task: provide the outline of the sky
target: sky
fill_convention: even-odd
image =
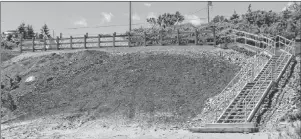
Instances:
[[[103,2],[98,2],[1,2],[1,32],[8,30],[14,30],[23,22],[26,24],[32,25],[35,32],[40,32],[41,27],[45,24],[47,24],[50,30],[50,35],[58,36],[62,33],[63,37],[76,36],[82,36],[86,33],[90,35],[94,35],[106,33],[112,34],[113,32],[122,33],[129,30],[129,2],[124,1],[122,2]],[[207,22],[207,1],[193,2],[164,2],[142,1],[140,2],[131,2],[132,12],[132,28],[135,28],[148,25],[146,21],[146,17],[155,17],[166,12],[173,13],[177,11],[184,15],[186,20],[183,22],[190,22],[196,25]],[[211,19],[216,15],[223,15],[227,17],[231,16],[235,10],[239,14],[245,14],[250,3],[252,6],[252,10],[271,10],[277,12],[281,12],[283,8],[288,5],[289,1],[267,2],[253,2],[249,1],[235,2],[217,2],[213,1],[209,9],[210,19]],[[109,26],[111,25],[124,25],[122,26]]]

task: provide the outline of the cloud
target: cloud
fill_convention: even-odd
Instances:
[[[151,7],[151,3],[144,3],[145,6],[150,7]]]
[[[83,27],[87,27],[87,22],[85,18],[81,18],[80,20],[74,22],[74,25]]]
[[[192,23],[194,25],[199,25],[206,22],[204,21],[206,20],[199,19],[201,18],[195,15],[184,15],[185,21],[182,23]]]
[[[103,23],[106,22],[111,22],[111,20],[114,15],[110,12],[110,13],[103,12],[101,13],[102,17],[102,21]]]
[[[153,12],[149,12],[147,18],[156,18],[158,16]]]
[[[132,17],[133,20],[140,20],[140,16],[136,13],[134,13]]]

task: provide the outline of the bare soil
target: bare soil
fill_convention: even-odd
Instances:
[[[109,127],[138,125],[137,127],[144,129],[157,128],[183,130],[191,125],[188,122],[201,112],[205,101],[209,98],[214,96],[222,91],[222,90],[240,68],[239,66],[219,57],[218,54],[214,53],[218,49],[207,47],[175,47],[165,46],[167,47],[125,48],[127,49],[120,48],[106,49],[103,51],[96,51],[92,50],[72,52],[61,52],[57,54],[52,52],[30,53],[26,53],[8,60],[2,64],[3,74],[15,79],[18,75],[21,79],[10,84],[8,80],[0,79],[3,86],[2,95],[2,113],[2,122],[4,135],[9,137],[12,133],[14,138],[24,138],[28,137],[39,138],[57,138],[43,133],[45,131],[56,133],[59,129],[63,135],[69,130],[77,131],[84,128],[85,124],[94,123],[100,120],[107,122]],[[32,82],[26,83],[25,81],[29,76],[33,76],[37,79]],[[68,136],[71,138],[78,134]],[[52,125],[46,125],[48,121]],[[99,125],[95,123],[93,128]],[[60,124],[54,125],[55,121]],[[19,125],[22,123],[27,123],[24,125]],[[15,128],[11,125],[17,125]]]

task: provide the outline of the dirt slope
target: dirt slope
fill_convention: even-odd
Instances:
[[[239,68],[233,64],[214,56],[190,53],[190,56],[174,54],[169,54],[162,52],[136,53],[120,55],[113,55],[105,52],[97,51],[81,51],[83,52],[64,54],[54,54],[33,58],[26,59],[11,65],[4,65],[4,74],[14,78],[18,74],[22,80],[11,87],[7,81],[2,81],[5,86],[3,93],[4,103],[4,107],[14,112],[12,117],[22,117],[26,119],[35,118],[42,116],[64,113],[82,112],[89,111],[91,119],[96,119],[103,116],[108,117],[113,115],[119,115],[125,118],[134,119],[138,119],[145,118],[152,122],[181,123],[187,121],[201,111],[204,101],[220,92],[223,88],[231,79]],[[30,76],[35,76],[36,80],[30,83],[23,82]],[[8,116],[2,119],[8,120]]]

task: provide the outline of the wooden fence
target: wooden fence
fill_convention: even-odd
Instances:
[[[27,51],[43,51],[50,50],[73,49],[85,49],[92,48],[115,47],[128,47],[137,46],[168,45],[178,45],[193,44],[197,45],[206,44],[211,44],[215,45],[216,43],[215,36],[215,32],[211,30],[196,31],[181,31],[177,30],[176,32],[165,32],[161,31],[157,33],[148,34],[144,32],[142,33],[133,33],[133,32],[125,34],[118,34],[117,35],[115,31],[112,35],[105,35],[89,36],[88,33],[81,37],[71,37],[73,36],[63,38],[61,33],[60,37],[54,38],[42,39],[38,39],[34,38],[30,40],[20,40],[20,52]],[[208,33],[212,34],[212,37],[208,37]]]

